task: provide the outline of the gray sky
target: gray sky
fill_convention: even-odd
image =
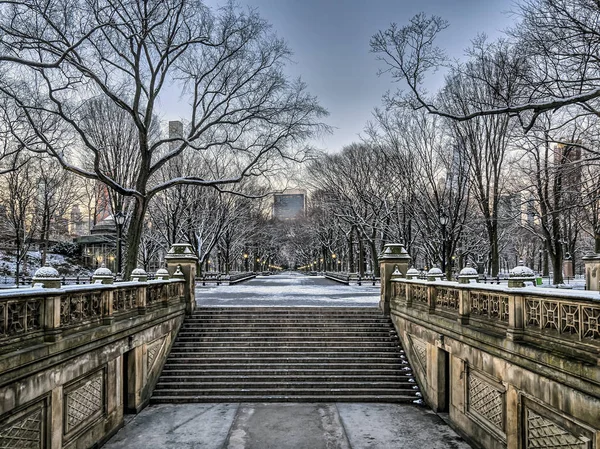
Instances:
[[[258,9],[259,13],[272,24],[275,32],[285,39],[294,53],[295,64],[288,69],[291,75],[300,77],[308,84],[310,92],[318,97],[321,103],[330,113],[327,123],[335,128],[333,134],[313,142],[317,147],[333,152],[339,151],[343,146],[358,140],[367,121],[371,119],[372,110],[381,104],[381,97],[388,90],[397,89],[388,76],[377,77],[377,70],[381,67],[369,49],[370,37],[393,22],[403,25],[413,16],[420,12],[439,15],[450,22],[450,26],[444,33],[438,44],[446,49],[449,56],[457,58],[461,57],[473,38],[481,32],[492,38],[500,36],[501,31],[513,23],[514,17],[508,13],[514,5],[511,0],[273,0],[237,0],[241,6],[247,5]],[[176,108],[165,104],[166,119],[178,118]],[[208,4],[221,3],[208,0]]]

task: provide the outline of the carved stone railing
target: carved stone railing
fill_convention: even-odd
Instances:
[[[403,312],[410,315],[412,310],[419,315],[425,313],[457,320],[460,324],[478,328],[506,333],[506,337],[516,341],[530,337],[546,339],[583,342],[600,348],[600,299],[597,292],[573,291],[535,287],[513,288],[498,285],[466,284],[445,281],[431,282],[419,280],[392,279],[392,309],[402,308]]]
[[[9,351],[15,342],[21,345],[27,340],[56,341],[64,331],[93,326],[101,326],[116,320],[130,318],[132,314],[144,314],[147,308],[155,308],[182,301],[184,297],[184,281],[177,279],[162,281],[134,282],[124,282],[110,285],[96,284],[73,286],[64,286],[59,289],[38,288],[5,290],[0,293],[0,345]]]

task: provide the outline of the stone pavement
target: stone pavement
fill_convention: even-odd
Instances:
[[[204,287],[200,286],[196,287],[196,299],[199,306],[307,306],[376,307],[379,301],[380,287],[369,284],[360,286],[354,285],[348,286],[317,276],[308,276],[297,273],[284,273],[279,275],[265,276],[259,276],[252,280],[235,285],[208,286]]]
[[[269,404],[176,404],[150,406],[136,416],[105,445],[104,449],[416,449],[467,449],[471,447],[461,439],[435,414],[427,408],[420,406],[393,404],[282,404],[273,403]]]

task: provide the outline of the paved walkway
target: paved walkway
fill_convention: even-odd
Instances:
[[[392,404],[192,404],[151,406],[135,417],[108,442],[104,449],[416,449],[466,449],[470,447],[453,432],[438,416],[424,407]]]
[[[260,276],[252,280],[231,286],[224,285],[216,286],[197,287],[196,292],[197,303],[201,306],[340,306],[347,307],[352,306],[363,307],[376,306],[379,300],[380,288],[369,285],[356,286],[358,285],[347,286],[321,277],[304,275],[295,273],[285,273],[280,275]]]
[[[463,441],[434,413],[424,406],[397,404],[357,404],[349,403],[299,404],[255,403],[235,404],[175,404],[151,406],[132,418],[104,447],[108,449],[415,449],[466,449],[470,447]],[[319,277],[310,277],[294,274],[284,274],[275,276],[261,277],[239,285],[196,288],[198,306],[377,306],[380,290],[371,286],[347,286]]]

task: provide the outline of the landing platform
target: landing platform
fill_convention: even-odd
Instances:
[[[436,414],[424,407],[398,404],[274,404],[203,404],[157,405],[149,407],[136,416],[105,445],[105,449],[317,449],[465,449],[471,448],[447,426]]]
[[[273,306],[304,307],[308,306],[345,307],[376,307],[379,300],[380,290],[379,286],[365,285],[360,286],[354,285],[348,286],[317,276],[310,276],[294,273],[285,273],[280,275],[264,276],[259,276],[255,279],[232,286],[227,285],[196,287],[196,300],[198,305],[203,307],[210,306],[256,306],[260,307]]]

